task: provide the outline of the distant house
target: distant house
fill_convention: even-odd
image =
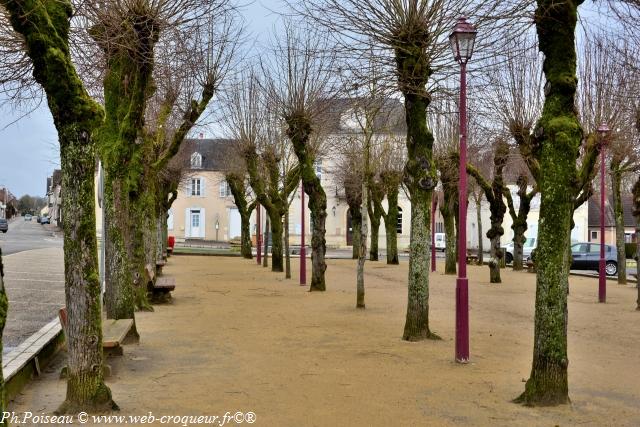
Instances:
[[[621,199],[623,208],[623,220],[625,231],[625,243],[636,242],[635,229],[636,222],[633,213],[633,199],[632,195],[622,195]],[[589,242],[600,242],[600,195],[594,195],[588,200],[589,222]],[[605,234],[604,232],[605,244],[616,245],[616,240],[615,222],[613,208],[613,197],[608,197],[605,201],[604,212]]]
[[[227,159],[226,155],[233,141],[226,139],[191,139],[184,142],[183,149],[185,161],[183,177],[178,189],[178,196],[170,210],[167,224],[169,235],[175,236],[177,240],[196,239],[218,241],[228,241],[240,237],[241,231],[240,216],[224,176],[225,172],[224,166]]]
[[[0,186],[0,218],[5,219],[9,219],[15,215],[17,211],[17,200],[15,197],[7,187]]]

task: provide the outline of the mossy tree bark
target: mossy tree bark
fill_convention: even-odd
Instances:
[[[386,254],[387,264],[392,265],[399,265],[399,258],[397,240],[397,228],[399,213],[398,201],[399,193],[399,186],[394,187],[392,186],[387,188],[387,194],[388,208],[386,214],[383,214],[383,218],[385,223],[386,245]]]
[[[381,186],[372,180],[370,186],[370,191],[367,208],[371,230],[369,257],[369,261],[379,261],[379,229],[384,211],[382,207],[382,201],[384,197],[384,191],[380,188]]]
[[[268,254],[269,254],[268,250],[270,238],[269,239],[270,223],[270,218],[268,214],[265,219],[265,226],[263,234],[264,234],[263,240],[264,248],[263,252],[262,263],[263,267],[268,267]]]
[[[8,300],[3,280],[4,274],[2,258],[2,250],[0,247],[0,368],[2,365],[2,358],[3,342],[2,337],[7,318],[8,308]],[[7,408],[5,383],[2,369],[0,369],[0,414],[3,414]],[[0,425],[4,426],[8,426],[8,422],[3,417],[3,421]]]
[[[326,230],[327,205],[326,196],[320,180],[316,174],[314,165],[315,157],[309,149],[309,140],[312,130],[311,121],[305,114],[290,114],[285,119],[287,126],[287,135],[292,143],[299,165],[299,171],[305,193],[309,196],[308,206],[310,211],[312,234],[311,246],[312,250],[312,278],[309,291],[326,291],[325,272],[327,267],[325,259],[326,249],[326,242],[325,238]]]
[[[526,240],[525,234],[528,227],[527,222],[527,218],[530,211],[531,202],[537,193],[537,188],[534,187],[531,192],[527,192],[528,180],[527,175],[520,175],[517,179],[518,190],[517,194],[519,199],[518,211],[516,212],[511,193],[508,188],[505,187],[504,195],[507,200],[507,204],[512,221],[512,229],[514,233],[514,238],[513,271],[519,271],[523,269],[523,247]]]
[[[546,77],[546,95],[542,115],[534,132],[534,159],[539,166],[534,174],[541,194],[540,222],[536,255],[537,282],[536,287],[534,341],[532,369],[524,391],[515,401],[527,405],[555,405],[569,402],[568,387],[567,320],[568,262],[571,222],[578,191],[588,183],[581,178],[590,175],[590,170],[575,170],[583,135],[575,106],[575,96],[577,87],[575,33],[578,9],[583,0],[571,0],[563,2],[552,0],[538,0],[535,19],[540,51],[544,56],[543,70]]]
[[[458,257],[457,244],[457,219],[459,212],[458,208],[459,204],[458,186],[459,182],[459,158],[457,152],[450,152],[437,162],[443,189],[443,201],[439,207],[440,212],[443,218],[445,233],[445,274],[454,275],[457,273],[457,261]]]
[[[501,283],[500,270],[501,261],[505,255],[500,245],[500,240],[504,232],[502,225],[506,211],[506,205],[503,198],[504,193],[508,190],[504,184],[503,171],[508,159],[509,151],[509,146],[505,141],[500,140],[496,143],[494,155],[494,162],[493,179],[490,184],[476,168],[469,164],[467,166],[467,173],[473,177],[482,189],[490,206],[490,212],[491,228],[488,230],[487,235],[491,242],[491,260],[489,261],[490,283]]]
[[[351,197],[347,196],[347,202],[349,206],[349,214],[351,218],[351,224],[352,232],[351,230],[352,240],[352,259],[358,259],[359,257],[361,230],[362,219],[363,217],[360,204],[362,199],[358,193],[358,197]]]
[[[484,253],[483,242],[483,237],[482,214],[482,198],[481,194],[474,194],[476,206],[477,227],[478,233],[478,258],[477,265],[483,265],[484,261],[483,257]]]
[[[288,209],[288,196],[296,189],[298,177],[299,168],[291,169],[284,178],[284,185],[281,185],[280,170],[280,159],[273,150],[267,150],[262,155],[262,164],[259,164],[259,157],[255,146],[246,146],[243,152],[249,177],[249,182],[256,195],[257,200],[266,210],[270,224],[272,236],[272,272],[284,272],[283,245],[283,217]],[[267,175],[267,179],[263,179],[263,174]]]
[[[94,412],[117,409],[117,405],[113,402],[109,388],[104,383],[103,368],[100,291],[97,248],[94,193],[95,148],[92,136],[103,119],[103,111],[88,95],[75,70],[70,56],[68,36],[73,11],[70,2],[61,0],[52,1],[2,0],[2,4],[9,13],[12,27],[24,37],[27,54],[32,61],[34,78],[43,87],[59,138],[62,175],[62,185],[65,190],[62,207],[64,243],[65,281],[65,297],[68,316],[67,336],[68,358],[68,370],[66,400],[58,409],[58,413]]]
[[[252,212],[256,205],[256,201],[249,203],[247,200],[247,195],[244,178],[235,173],[230,172],[225,175],[225,179],[229,185],[236,206],[241,218],[241,255],[247,259],[252,259],[252,247],[250,231],[250,217]]]
[[[621,192],[621,183],[623,174],[622,169],[622,159],[618,156],[614,154],[611,160],[610,167],[614,216],[616,239],[617,261],[618,268],[617,275],[617,280],[619,284],[627,284],[625,240],[625,231],[624,216]]]
[[[429,329],[429,279],[431,198],[437,181],[435,165],[433,158],[433,136],[427,125],[427,110],[431,97],[425,88],[432,72],[428,60],[428,56],[425,51],[431,35],[423,28],[414,28],[415,32],[409,31],[396,35],[395,60],[399,78],[399,86],[405,101],[405,117],[407,128],[407,160],[404,171],[404,181],[411,199],[411,231],[408,286],[408,299],[406,317],[403,335],[403,340],[414,341],[438,337]]]
[[[636,310],[640,310],[640,175],[634,185],[632,192],[633,196],[633,214],[636,220],[636,226],[635,230],[636,236],[636,262],[637,268],[636,273],[637,301],[637,305]],[[639,121],[639,127],[640,125],[640,119]]]

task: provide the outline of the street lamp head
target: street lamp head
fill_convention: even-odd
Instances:
[[[461,64],[466,64],[471,58],[473,53],[477,31],[471,23],[467,22],[465,17],[460,17],[457,22],[452,32],[449,37],[450,44],[456,61]]]
[[[598,126],[597,131],[598,133],[601,138],[601,139],[605,140],[611,131],[606,122],[603,122]]]

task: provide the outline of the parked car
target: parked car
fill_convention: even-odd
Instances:
[[[537,244],[537,237],[531,237],[526,239],[523,245],[523,260],[526,260],[531,254],[531,253],[535,248]],[[513,262],[514,255],[514,243],[512,242],[506,246],[505,261],[508,265]]]
[[[32,215],[28,214],[27,213],[24,217],[24,220],[27,221],[31,221],[32,219]]]
[[[600,243],[593,243],[579,242],[571,245],[572,259],[571,270],[586,270],[599,271],[600,249]],[[609,245],[605,245],[605,271],[606,275],[613,276],[617,274],[617,251],[615,246]],[[527,262],[531,262],[533,254],[528,257]]]
[[[41,216],[37,215],[39,216],[36,217],[37,223],[41,223]]]
[[[46,216],[42,216],[44,217],[41,217],[40,222],[42,224],[50,224],[50,217]]]
[[[6,219],[0,219],[0,230],[1,232],[6,233],[8,230],[8,223]]]
[[[436,250],[439,250],[444,251],[446,247],[446,240],[445,233],[435,233],[435,246]]]

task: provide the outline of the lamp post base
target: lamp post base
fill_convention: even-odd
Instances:
[[[456,341],[455,345],[456,355],[456,362],[461,363],[468,363],[469,359],[469,320],[468,297],[468,279],[466,278],[458,278],[456,282]]]

